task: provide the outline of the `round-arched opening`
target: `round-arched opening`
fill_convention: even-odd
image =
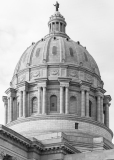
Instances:
[[[32,100],[32,114],[37,113],[37,105],[38,107],[37,103],[38,105],[37,97],[33,97]]]
[[[77,110],[77,100],[75,96],[71,96],[70,98],[70,102],[69,113],[72,114],[76,114]]]
[[[57,96],[56,95],[52,95],[50,98],[50,112],[57,112]]]

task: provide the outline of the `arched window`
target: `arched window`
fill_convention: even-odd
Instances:
[[[50,111],[55,112],[57,112],[57,96],[56,95],[52,95],[50,98]]]
[[[19,116],[19,101],[17,104],[17,119]]]
[[[70,113],[71,114],[75,114],[76,113],[77,105],[77,101],[75,96],[71,96],[70,99],[69,114]]]
[[[88,58],[86,53],[84,52],[85,61],[88,61]]]
[[[89,101],[89,117],[93,116],[92,115],[92,103],[93,102]]]
[[[40,48],[37,48],[36,53],[36,57],[38,57],[40,53]]]
[[[74,56],[73,49],[71,48],[69,48],[70,54],[72,58]]]
[[[32,113],[37,113],[37,99],[38,98],[34,97],[32,99]]]
[[[59,24],[60,23],[56,22],[56,31],[59,31]]]
[[[106,124],[106,116],[105,105],[103,105],[103,123]]]
[[[60,23],[60,32],[62,32],[62,23]]]
[[[57,54],[57,47],[55,46],[53,46],[52,50],[52,54],[55,55]]]
[[[13,98],[13,112],[12,110],[13,114],[13,120],[16,120],[17,118],[17,110],[16,106],[17,108],[16,103],[16,98]]]

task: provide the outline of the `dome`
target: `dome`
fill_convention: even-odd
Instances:
[[[52,36],[52,35],[47,38],[45,38],[41,40],[36,43],[34,43],[29,47],[27,49],[23,54],[18,63],[15,70],[14,75],[17,74],[23,70],[24,70],[30,67],[31,68],[35,66],[43,65],[56,64],[70,65],[74,65],[77,67],[81,67],[86,69],[87,70],[100,76],[100,73],[97,65],[95,61],[91,55],[88,52],[85,47],[84,47],[78,42],[76,42],[68,38],[66,38],[58,36]]]
[[[64,18],[59,11],[56,11],[50,18],[48,23],[49,29],[49,34],[37,42],[32,44],[30,47],[28,47],[21,57],[16,67],[14,72],[14,76],[20,72],[29,68],[35,67],[35,66],[55,64],[70,65],[74,65],[74,66],[83,68],[89,71],[93,74],[95,74],[100,77],[100,73],[97,65],[94,59],[93,58],[86,49],[86,47],[83,47],[78,40],[78,42],[76,42],[70,39],[68,35],[65,32],[66,23]]]

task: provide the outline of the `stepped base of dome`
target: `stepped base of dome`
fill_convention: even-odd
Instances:
[[[23,118],[23,117],[19,119],[8,124],[7,123],[7,127],[8,127],[21,134],[28,137],[33,137],[37,136],[41,134],[52,132],[59,132],[70,133],[70,135],[82,135],[82,138],[85,134],[85,136],[98,137],[103,137],[106,139],[111,142],[112,138],[113,135],[111,130],[103,124],[101,123],[86,117],[81,117],[74,115],[56,114],[54,115],[36,115],[29,117]]]

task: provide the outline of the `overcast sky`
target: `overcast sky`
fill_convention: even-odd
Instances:
[[[76,41],[80,41],[81,44],[86,47],[89,52],[95,59],[100,69],[101,77],[104,82],[104,89],[107,91],[106,94],[111,95],[112,99],[110,109],[110,127],[114,132],[114,70],[114,0],[57,0],[60,4],[60,9],[61,14],[65,17],[67,24],[66,31],[70,38]],[[53,4],[55,4],[56,0],[0,0],[0,98],[1,96],[0,103],[0,123],[4,125],[4,105],[2,101],[2,96],[6,94],[4,93],[9,86],[9,84],[13,75],[14,70],[17,63],[22,54],[28,46],[30,46],[32,42],[36,42],[46,35],[48,32],[48,25],[47,25],[49,18],[55,11]]]

